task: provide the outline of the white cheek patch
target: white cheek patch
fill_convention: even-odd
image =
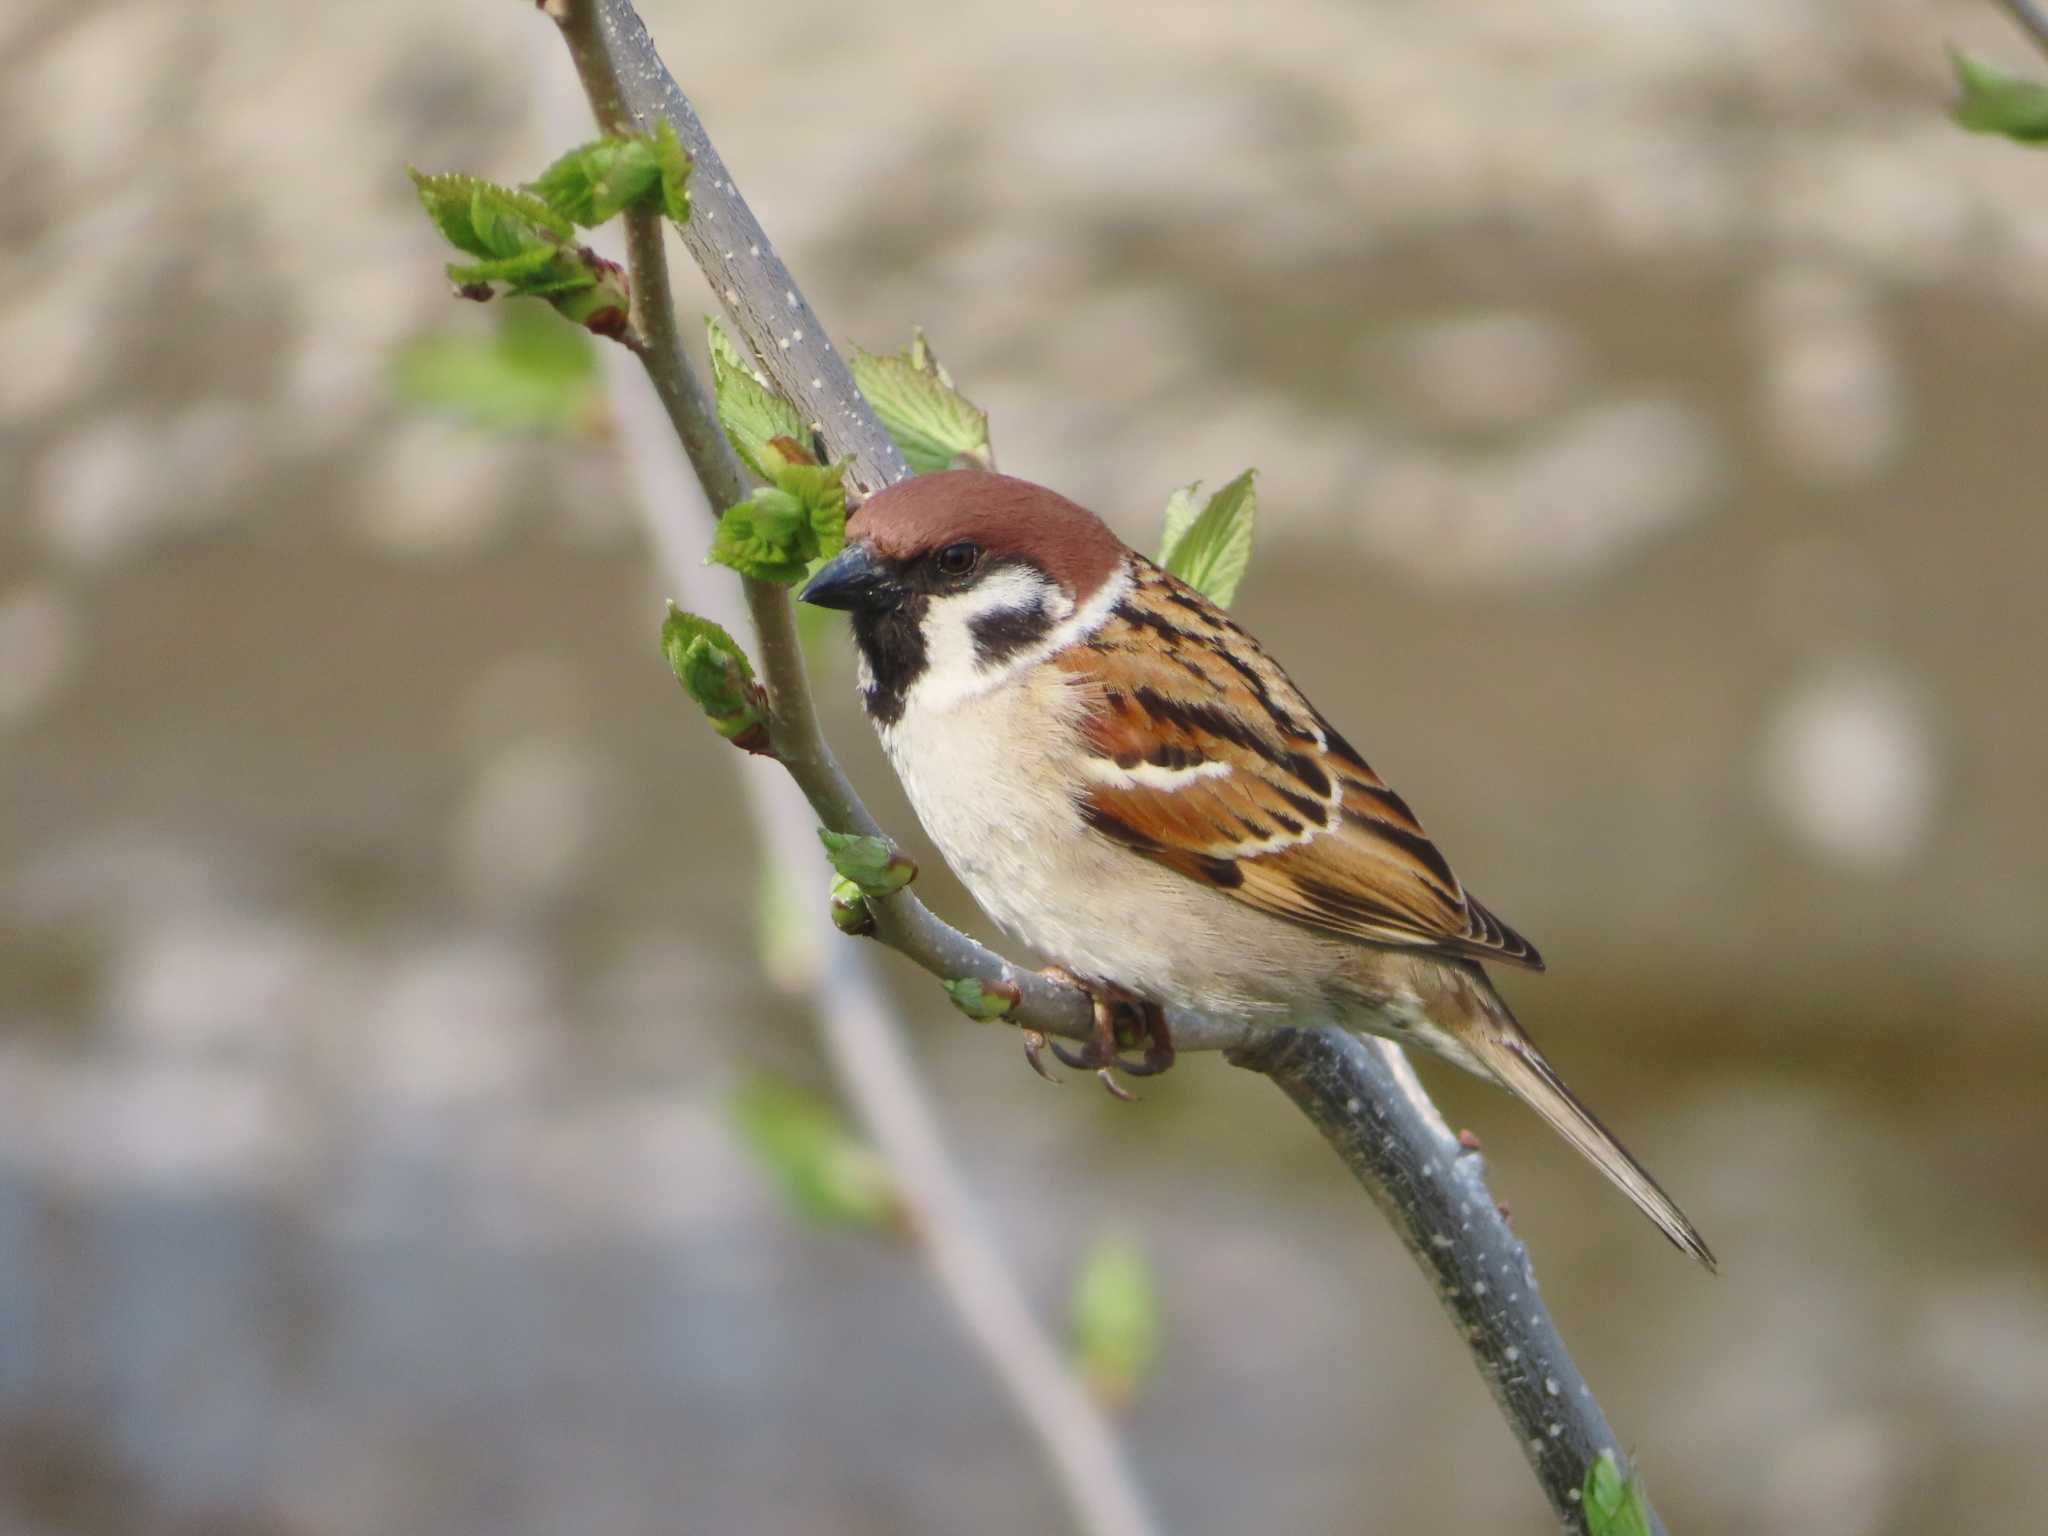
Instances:
[[[931,707],[943,708],[975,693],[984,673],[973,631],[974,622],[1002,613],[1041,610],[1057,615],[1072,605],[1038,573],[1014,566],[994,570],[968,591],[930,599],[923,624],[927,665],[911,691]]]
[[[1033,569],[1012,565],[994,570],[968,591],[931,602],[930,615],[946,614],[949,626],[957,633],[970,636],[974,622],[1007,613],[1038,613],[1054,624],[1072,612],[1072,603],[1062,591]],[[932,625],[927,619],[928,635]]]
[[[927,665],[909,691],[907,703],[922,710],[945,711],[992,689],[1099,628],[1131,585],[1127,572],[1119,570],[1078,611],[1066,594],[1036,571],[1019,565],[995,569],[968,591],[929,600],[923,625]],[[1035,609],[1052,621],[1043,638],[990,664],[983,661],[972,630],[975,622],[1006,612],[1028,612]]]

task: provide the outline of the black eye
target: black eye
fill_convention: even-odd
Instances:
[[[973,569],[981,554],[980,546],[970,541],[961,541],[946,546],[937,551],[933,557],[935,567],[943,575],[950,577],[964,576]]]

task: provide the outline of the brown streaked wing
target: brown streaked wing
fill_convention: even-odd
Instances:
[[[1053,659],[1095,693],[1085,725],[1086,740],[1105,763],[1135,773],[1143,766],[1172,771],[1222,764],[1229,771],[1183,777],[1175,788],[1139,782],[1090,784],[1082,810],[1097,831],[1183,873],[1275,915],[1369,942],[1433,948],[1450,954],[1543,968],[1535,948],[1467,894],[1408,806],[1323,719],[1249,636],[1205,599],[1148,563],[1135,561],[1138,589],[1091,640]]]

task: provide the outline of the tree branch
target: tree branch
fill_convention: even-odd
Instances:
[[[556,20],[599,122],[607,131],[644,132],[666,115],[696,162],[691,179],[692,219],[681,228],[685,243],[721,294],[724,307],[780,390],[806,407],[821,397],[809,382],[822,379],[833,407],[815,422],[835,458],[845,458],[870,488],[904,477],[907,468],[717,156],[693,110],[662,63],[634,7],[611,0],[550,0],[545,10]],[[680,345],[659,340],[677,333],[657,214],[637,207],[624,213],[634,306],[634,347],[715,506],[731,506],[747,495],[747,480]],[[744,585],[759,644],[759,672],[770,697],[772,747],[829,830],[887,837],[835,760],[818,721],[786,592],[770,584],[748,580]],[[977,977],[987,986],[1015,988],[1022,1001],[1004,1022],[1082,1041],[1092,1026],[1091,1004],[1079,989],[1013,963],[941,920],[908,890],[871,901],[878,939],[943,980]],[[1172,1019],[1178,1049],[1225,1049],[1249,1038],[1242,1022],[1183,1011]],[[763,317],[777,318],[772,298],[782,296],[782,314],[802,317],[778,335]]]
[[[910,475],[907,463],[855,386],[846,366],[744,199],[740,196],[690,104],[661,60],[633,4],[584,0],[545,0],[544,9],[560,23],[588,93],[593,73],[609,74],[608,99],[592,91],[592,101],[607,128],[646,132],[665,116],[696,164],[691,180],[692,218],[681,229],[683,239],[735,325],[788,398],[833,447],[834,457],[849,460],[848,481],[869,494]]]
[[[1302,1108],[1386,1214],[1439,1290],[1555,1510],[1574,1528],[1584,1529],[1580,1490],[1594,1458],[1616,1448],[1613,1435],[1540,1299],[1525,1248],[1508,1228],[1485,1186],[1480,1158],[1453,1138],[1398,1047],[1332,1030],[1258,1031],[1229,1018],[1178,1011],[1171,1022],[1180,1049],[1226,1049],[1235,1063],[1269,1076]],[[609,127],[645,131],[665,116],[694,158],[693,215],[682,236],[775,385],[810,415],[833,457],[848,459],[850,479],[872,492],[909,472],[729,176],[629,0],[544,0],[560,25],[600,118]],[[803,670],[786,593],[751,581],[747,586],[773,711],[771,742],[818,817],[833,830],[882,835],[822,738]],[[1008,1021],[1075,1038],[1087,1035],[1090,1007],[1079,990],[1018,967],[942,922],[906,890],[873,902],[879,939],[942,978],[972,976],[1017,987],[1023,1000]],[[638,234],[630,226],[636,318],[665,332],[635,331],[648,372],[707,489],[725,505],[724,486],[744,483],[675,337],[666,277],[645,213]],[[870,1082],[870,1094],[901,1085]],[[650,362],[650,348],[674,355]]]
[[[1081,1530],[1093,1536],[1153,1536],[1155,1527],[1113,1426],[1071,1374],[1056,1343],[1038,1323],[959,1176],[890,1006],[862,950],[844,945],[820,901],[805,911],[810,951],[823,958],[802,981],[835,1074],[880,1149],[942,1294],[1010,1397],[1058,1475]],[[628,339],[695,477],[693,486],[638,390],[615,386],[616,409],[642,502],[671,587],[696,611],[730,623],[726,583],[710,579],[685,523],[687,510],[730,506],[746,496],[745,476],[679,340],[659,215],[637,206],[623,215],[634,310]],[[789,781],[748,772],[740,775],[758,835],[778,875],[796,889],[821,873],[798,788],[834,829],[879,832],[836,765],[819,727],[787,593],[774,585],[747,579],[742,583],[770,696],[772,744],[792,771]],[[561,29],[594,112],[605,131],[633,131],[620,110],[616,70],[582,0],[559,0],[548,8]]]
[[[872,952],[844,941],[819,901],[803,911],[805,951],[814,958],[808,974],[784,978],[809,994],[816,1028],[841,1088],[886,1162],[939,1291],[1028,1426],[1064,1489],[1079,1528],[1096,1536],[1151,1536],[1154,1527],[1134,1475],[1122,1457],[1117,1431],[1072,1377],[1056,1343],[1039,1324],[958,1172],[893,1011],[868,960]],[[612,395],[645,515],[655,530],[668,580],[691,609],[730,626],[736,620],[729,582],[701,564],[690,522],[703,500],[664,434],[656,406],[628,375],[614,382]],[[734,753],[756,833],[779,877],[798,890],[820,879],[818,851],[797,786],[783,776],[751,771],[743,755]]]
[[[2035,0],[1999,0],[2004,8],[2044,51],[2048,51],[2048,10],[2044,10]]]
[[[1607,1451],[1625,1468],[1626,1458],[1538,1292],[1525,1244],[1513,1233],[1485,1184],[1482,1157],[1451,1133],[1399,1046],[1334,1029],[1281,1031],[1229,1056],[1233,1063],[1268,1076],[1306,1113],[1389,1220],[1436,1289],[1553,1507],[1574,1528],[1582,1523],[1581,1493],[1591,1464]],[[1660,1536],[1664,1526],[1650,1510],[1650,1530]]]

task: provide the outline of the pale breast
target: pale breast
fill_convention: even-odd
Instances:
[[[1328,972],[1333,950],[1351,948],[1236,902],[1100,836],[1081,817],[1074,778],[1082,700],[1070,675],[1044,665],[942,711],[922,706],[914,688],[900,719],[880,734],[927,835],[976,900],[1005,930],[1084,979],[1111,982],[1169,1005],[1260,1015],[1300,1009],[1304,979]]]

